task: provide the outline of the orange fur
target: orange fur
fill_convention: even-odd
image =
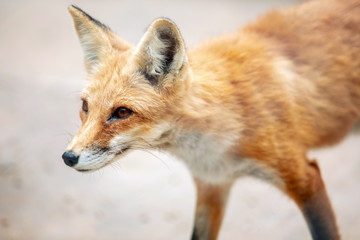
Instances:
[[[208,209],[196,211],[196,223],[205,214],[209,218],[206,224],[195,225],[193,239],[216,239],[229,189],[235,179],[245,174],[268,180],[277,186],[297,203],[305,216],[314,239],[340,239],[336,223],[316,161],[309,160],[306,156],[309,149],[338,143],[360,116],[360,4],[359,0],[332,1],[314,0],[289,9],[272,11],[235,33],[210,40],[186,53],[181,35],[174,23],[165,19],[156,20],[149,28],[136,48],[122,40],[109,29],[76,7],[69,8],[85,53],[85,62],[89,77],[89,84],[82,93],[82,98],[88,103],[89,109],[88,113],[81,112],[82,126],[67,149],[79,157],[79,163],[72,167],[80,171],[95,170],[108,164],[126,149],[151,148],[168,150],[185,161],[196,179],[198,190],[198,209]],[[133,114],[125,119],[112,121],[109,117],[119,106],[133,110]]]

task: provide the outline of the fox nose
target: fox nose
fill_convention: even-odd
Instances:
[[[71,167],[75,166],[78,162],[79,156],[75,155],[74,153],[70,151],[67,151],[63,153],[62,157],[64,161],[65,164]]]

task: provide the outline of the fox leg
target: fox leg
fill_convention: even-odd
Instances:
[[[302,175],[303,176],[299,177],[299,171],[294,172],[283,176],[287,176],[288,179],[285,179],[286,189],[287,193],[293,198],[301,210],[307,223],[312,236],[313,240],[339,240],[340,238],[334,214],[321,175],[320,170],[316,161],[310,161],[306,160],[304,168],[300,167]]]
[[[225,209],[227,200],[230,190],[232,183],[219,184],[215,184],[205,183],[197,179],[195,179],[196,186],[197,190],[197,201],[195,217],[195,222],[191,240],[216,240],[218,235]]]

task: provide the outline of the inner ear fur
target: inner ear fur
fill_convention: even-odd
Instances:
[[[136,54],[139,58],[141,68],[144,75],[149,80],[151,84],[159,85],[164,78],[170,77],[167,75],[177,75],[186,60],[185,47],[180,33],[177,27],[170,19],[158,19],[152,23],[144,35],[137,48]]]

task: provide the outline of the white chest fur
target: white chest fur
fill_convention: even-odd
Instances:
[[[283,184],[278,176],[277,177],[276,171],[260,164],[251,159],[237,157],[228,154],[228,148],[231,146],[225,146],[220,143],[213,140],[210,137],[201,135],[196,133],[187,133],[178,138],[176,145],[170,150],[173,154],[184,161],[194,176],[205,181],[212,183],[216,183],[228,181],[233,181],[238,178],[244,176],[252,176],[260,178],[272,183],[281,188]]]

